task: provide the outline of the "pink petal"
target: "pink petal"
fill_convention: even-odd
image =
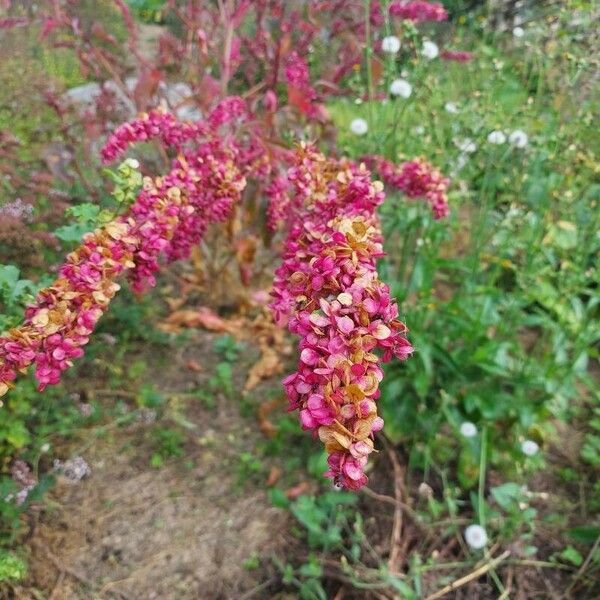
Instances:
[[[318,424],[312,416],[309,410],[304,409],[300,411],[300,418],[301,424],[303,429],[312,429]]]
[[[337,319],[337,325],[340,330],[343,333],[347,335],[353,331],[355,327],[354,321],[348,316],[344,316]]]
[[[379,307],[379,303],[374,300],[375,299],[370,298],[366,298],[363,302],[363,305],[366,311],[370,314],[374,314],[378,311]]]
[[[346,476],[355,481],[360,479],[363,475],[363,469],[354,459],[350,459],[344,464],[343,471]]]
[[[311,323],[318,327],[325,327],[330,324],[330,320],[326,317],[317,312],[312,312],[309,318]]]
[[[384,420],[380,417],[376,417],[372,424],[372,432],[376,432],[382,430],[384,426]]]
[[[319,359],[319,354],[314,350],[310,348],[306,348],[301,351],[300,357],[301,361],[310,366],[316,365]]]
[[[378,323],[374,330],[372,334],[375,338],[379,340],[384,340],[391,336],[391,331],[389,327],[388,327],[382,323]]]
[[[362,377],[365,373],[366,372],[366,368],[361,364],[353,364],[351,368],[351,372],[354,376],[358,377]]]

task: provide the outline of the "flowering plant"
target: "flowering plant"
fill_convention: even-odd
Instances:
[[[267,226],[273,234],[286,223],[283,262],[275,277],[272,307],[277,321],[301,337],[299,370],[284,381],[291,407],[300,409],[301,425],[318,433],[330,455],[330,475],[342,486],[356,489],[365,484],[364,465],[373,447],[372,434],[384,426],[375,404],[383,372],[379,363],[395,356],[404,360],[412,351],[388,288],[377,277],[376,262],[383,254],[377,208],[383,201],[383,185],[372,181],[364,164],[327,159],[308,144],[294,154],[280,140],[293,122],[315,130],[329,120],[322,101],[330,94],[345,93],[340,85],[361,59],[362,45],[370,43],[368,29],[394,17],[415,22],[444,20],[447,16],[441,6],[424,2],[383,5],[373,2],[366,23],[362,4],[344,1],[323,3],[309,2],[305,14],[274,2],[228,2],[200,9],[167,5],[193,34],[194,53],[198,50],[204,74],[198,90],[191,90],[206,118],[180,121],[179,111],[151,110],[115,129],[100,152],[104,163],[115,161],[132,143],[156,141],[170,164],[164,177],[146,177],[137,196],[131,187],[114,196],[122,207],[117,216],[104,218],[68,256],[53,284],[42,289],[26,310],[24,323],[0,337],[0,395],[6,394],[19,375],[34,365],[39,390],[59,382],[62,373],[77,359],[120,286],[118,281],[125,273],[137,294],[154,283],[162,256],[168,261],[187,258],[212,223],[227,221],[242,202],[249,178],[266,199]],[[52,16],[40,14],[41,37],[53,44],[59,31],[67,32],[84,69],[106,72],[139,110],[155,104],[162,70],[174,61],[182,65],[191,49],[170,38],[161,40],[160,69],[153,68],[139,52],[134,27],[126,3],[116,2],[128,30],[131,55],[140,62],[142,73],[133,90],[127,88],[111,41],[97,28],[83,31],[69,4],[56,3]],[[422,158],[397,166],[377,156],[366,158],[369,166],[410,198],[421,197],[430,202],[436,219],[447,215],[447,180]],[[335,47],[336,68],[322,67],[318,80],[304,56],[322,30],[317,25],[323,19],[329,37],[345,41]],[[253,18],[257,32],[252,38],[236,33],[236,25]],[[400,47],[395,36],[386,36],[379,45],[384,53],[397,52]],[[208,69],[218,56],[220,81],[213,79]],[[210,38],[205,33],[208,22],[219,23],[218,34]],[[226,95],[230,88],[250,88],[244,97]],[[62,116],[62,102],[49,95],[49,103]],[[280,36],[269,29],[269,18],[280,22]],[[224,98],[211,110],[215,96]],[[99,48],[98,37],[109,44]],[[96,115],[103,113],[97,101]]]
[[[161,254],[169,261],[188,257],[193,246],[199,242],[209,224],[227,219],[234,204],[239,202],[248,176],[267,183],[273,228],[282,217],[289,223],[282,265],[276,272],[272,307],[277,321],[301,337],[299,370],[284,381],[291,408],[299,408],[302,427],[316,431],[330,454],[328,475],[345,488],[356,489],[365,484],[364,466],[373,448],[372,434],[384,426],[375,404],[383,375],[375,349],[382,351],[384,362],[395,356],[403,360],[413,351],[387,286],[378,279],[375,262],[382,254],[382,240],[376,209],[384,200],[382,183],[372,182],[365,166],[348,161],[328,160],[311,146],[300,146],[286,175],[276,170],[264,153],[259,129],[253,128],[250,114],[241,98],[230,97],[220,102],[204,121],[182,123],[169,113],[154,111],[116,129],[101,152],[105,161],[115,160],[132,143],[154,138],[178,153],[165,177],[145,178],[141,190],[126,212],[84,236],[82,245],[69,254],[56,282],[40,291],[25,313],[25,322],[0,339],[0,394],[6,394],[18,375],[34,364],[39,390],[59,382],[61,373],[80,357],[98,321],[120,287],[116,280],[126,271],[133,289],[139,293],[154,282]],[[285,165],[291,154],[279,152],[279,161]],[[244,135],[234,135],[245,124]]]

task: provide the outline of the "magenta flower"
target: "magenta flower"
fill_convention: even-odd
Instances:
[[[429,2],[422,0],[402,1],[404,0],[395,0],[389,6],[389,11],[390,15],[397,16],[403,19],[417,22],[436,21],[443,21],[448,19],[448,14],[443,5],[437,2]]]
[[[422,157],[397,165],[377,155],[363,157],[363,159],[368,166],[378,172],[386,184],[401,191],[410,198],[423,198],[429,202],[435,219],[442,219],[449,215],[449,209],[447,193],[450,181],[438,170]]]
[[[466,51],[461,51],[445,50],[441,52],[440,57],[444,60],[459,62],[467,62],[473,59],[473,53]]]

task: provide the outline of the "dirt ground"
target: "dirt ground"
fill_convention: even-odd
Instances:
[[[191,433],[185,443],[185,455],[180,459],[169,459],[162,468],[151,467],[149,458],[152,453],[148,438],[154,424],[140,422],[122,429],[113,428],[80,453],[91,467],[91,475],[76,484],[63,480],[50,493],[29,541],[30,582],[28,586],[17,591],[17,598],[42,598],[73,600],[112,598],[176,600],[262,598],[269,583],[270,554],[285,546],[286,515],[270,505],[264,486],[245,482],[242,487],[236,480],[236,464],[243,449],[252,447],[261,434],[250,419],[241,418],[237,399],[220,398],[215,409],[207,410],[198,402],[191,404],[185,414]],[[191,356],[202,361],[213,353],[211,334],[204,334],[176,359],[150,371],[158,390],[171,393],[188,389],[198,383],[198,375],[183,366]],[[244,568],[244,562],[250,557],[258,557],[265,568]],[[244,368],[233,377],[243,381]]]

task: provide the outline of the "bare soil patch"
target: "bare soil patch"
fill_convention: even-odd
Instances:
[[[241,418],[237,399],[219,397],[215,408],[209,411],[196,401],[184,409],[190,428],[185,443],[185,456],[170,460],[160,469],[150,466],[152,424],[140,422],[122,429],[110,429],[82,454],[91,467],[92,475],[76,484],[60,480],[40,511],[29,544],[30,581],[28,586],[17,591],[18,598],[34,598],[42,590],[45,598],[78,600],[91,598],[168,599],[236,599],[270,580],[270,554],[285,546],[286,515],[271,506],[263,485],[238,482],[236,475],[240,452],[252,447],[261,435],[252,419]],[[153,382],[163,393],[183,392],[198,385],[198,375],[184,365],[192,355],[203,365],[202,378],[211,376],[212,334],[198,334],[197,338],[179,356],[163,359],[149,370]],[[250,350],[234,377],[237,390],[254,358],[256,351]],[[243,563],[250,557],[258,557],[261,568],[251,568]],[[252,598],[271,597],[263,586],[256,590]]]

